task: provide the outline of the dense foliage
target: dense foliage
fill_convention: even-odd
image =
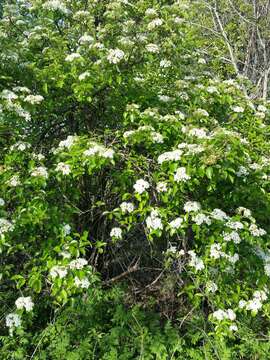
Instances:
[[[0,245],[1,359],[269,359],[270,292],[269,192],[270,188],[269,119],[268,103],[264,100],[252,101],[244,81],[230,64],[225,67],[211,49],[207,54],[200,29],[192,24],[198,8],[190,1],[133,1],[23,0],[4,2],[0,31]],[[219,53],[223,52],[223,45],[216,43]]]

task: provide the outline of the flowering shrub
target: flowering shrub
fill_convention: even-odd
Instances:
[[[251,101],[243,91],[239,80],[218,78],[214,68],[209,69],[197,42],[196,33],[189,23],[190,2],[112,1],[97,2],[32,0],[6,4],[0,24],[1,65],[6,75],[0,89],[0,119],[4,132],[0,157],[0,230],[1,272],[3,311],[0,342],[3,347],[3,358],[67,359],[94,358],[100,359],[169,358],[182,359],[221,358],[233,358],[238,351],[244,359],[267,355],[269,345],[260,345],[260,337],[268,338],[270,257],[269,246],[269,187],[270,171],[268,105],[259,101]],[[59,338],[59,334],[63,334],[63,344]]]

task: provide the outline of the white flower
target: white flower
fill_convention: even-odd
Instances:
[[[115,49],[110,49],[108,54],[107,59],[111,64],[116,64],[120,62],[123,59],[125,55],[124,51],[121,50],[117,48]]]
[[[121,228],[117,227],[115,227],[111,229],[110,236],[117,239],[121,239],[122,237],[122,232]]]
[[[260,228],[258,228],[256,224],[251,224],[249,228],[249,229],[251,233],[254,237],[260,237],[265,235],[266,233],[266,231],[264,229]]]
[[[218,259],[223,256],[224,253],[221,250],[221,245],[217,243],[213,244],[212,244],[210,248],[210,257],[215,258],[213,259]]]
[[[74,282],[77,287],[88,289],[90,285],[90,283],[88,279],[86,278],[80,279],[77,277],[75,277]]]
[[[4,206],[5,204],[5,203],[4,199],[0,198],[0,206]]]
[[[204,214],[200,213],[198,214],[193,217],[193,221],[198,225],[200,225],[204,223],[207,223],[205,224],[210,225],[211,223],[211,219],[207,216]]]
[[[260,309],[261,309],[263,305],[260,299],[256,298],[253,299],[248,301],[246,305],[246,309],[252,311],[256,312]]]
[[[25,142],[20,141],[16,143],[10,147],[10,151],[16,150],[23,151],[32,146],[30,144]]]
[[[234,264],[239,260],[239,256],[236,252],[232,257],[231,255],[227,255],[223,253],[223,256],[227,258],[229,262],[232,262],[230,263]]]
[[[71,232],[71,226],[68,224],[64,224],[63,229],[63,231],[65,236],[70,234]]]
[[[31,299],[31,297],[19,297],[15,302],[17,309],[21,309],[25,308],[25,309],[27,312],[32,310],[34,306],[34,304]]]
[[[64,140],[60,141],[59,146],[58,146],[60,149],[65,148],[70,148],[74,143],[76,139],[76,136],[69,135],[66,139],[67,140]]]
[[[199,58],[198,60],[198,64],[206,64],[206,60],[203,58]]]
[[[42,166],[36,168],[31,172],[31,176],[36,177],[41,177],[48,178],[48,173],[46,168]]]
[[[153,210],[150,215],[146,218],[146,222],[147,228],[151,230],[155,230],[159,229],[162,230],[163,228],[162,220],[161,219],[158,215],[157,211]]]
[[[181,225],[183,223],[183,219],[180,217],[179,217],[175,219],[169,223],[169,225],[171,228],[178,229]]]
[[[55,277],[64,278],[67,274],[68,272],[66,267],[64,266],[60,266],[56,265],[51,268],[49,273],[52,278],[57,278]]]
[[[186,173],[186,169],[185,167],[181,167],[177,169],[174,175],[174,180],[177,182],[185,182],[190,179],[192,178]]]
[[[163,68],[169,68],[171,65],[171,61],[166,59],[164,59],[160,61],[160,67]]]
[[[245,307],[247,303],[245,300],[240,300],[238,305],[240,309],[241,309]]]
[[[227,222],[226,225],[227,226],[232,229],[236,230],[240,230],[244,228],[244,226],[241,222],[237,221],[231,221],[231,220]]]
[[[238,177],[247,176],[249,175],[249,172],[246,167],[242,166],[240,166],[237,172],[236,173],[236,174]]]
[[[1,235],[9,231],[12,231],[14,228],[14,224],[11,222],[3,218],[0,218],[0,235]]]
[[[234,321],[236,319],[236,315],[234,311],[232,309],[228,309],[227,312],[227,316],[229,320]]]
[[[163,102],[168,102],[172,100],[172,98],[166,95],[159,94],[161,95],[158,95],[159,100]]]
[[[159,52],[159,48],[158,45],[151,43],[150,43],[146,45],[146,50],[151,53],[157,53]]]
[[[257,290],[253,293],[253,297],[262,301],[266,301],[267,299],[267,295],[266,291],[262,290]]]
[[[200,210],[201,208],[201,207],[200,203],[199,203],[195,201],[189,201],[184,204],[184,208],[185,212],[196,212]]]
[[[199,271],[204,269],[205,267],[202,259],[198,257],[194,251],[192,250],[191,250],[187,252],[189,254],[191,258],[188,264],[190,265],[188,266],[194,267],[196,271]]]
[[[57,164],[56,171],[62,172],[63,175],[69,175],[71,171],[71,170],[69,165],[62,162],[61,162]]]
[[[231,233],[224,233],[223,235],[224,241],[228,241],[226,242],[233,241],[235,244],[239,244],[241,241],[241,239],[239,235],[236,231],[232,231]]]
[[[228,320],[234,321],[236,319],[236,315],[234,311],[232,309],[224,310],[220,309],[216,311],[212,314],[213,317],[219,321],[221,321],[225,319],[230,319]]]
[[[140,180],[137,180],[135,184],[134,183],[133,187],[135,191],[136,192],[140,194],[141,194],[145,191],[150,187],[150,184],[146,181],[142,179],[138,179]]]
[[[193,113],[196,115],[207,117],[209,117],[209,113],[204,109],[199,108]]]
[[[76,259],[71,261],[69,265],[70,269],[76,269],[80,270],[81,269],[88,264],[87,260],[83,258],[78,258]]]
[[[149,8],[145,11],[145,15],[148,16],[155,16],[157,14],[155,9],[151,8]]]
[[[206,88],[207,92],[208,92],[212,94],[213,93],[218,93],[218,89],[214,86],[209,86]]]
[[[238,214],[242,214],[242,216],[248,218],[252,216],[250,215],[252,215],[250,210],[244,207],[238,207],[236,211]]]
[[[214,209],[211,213],[211,217],[217,220],[219,220],[223,221],[227,219],[228,219],[228,217],[226,213],[221,210],[216,208],[217,209]]]
[[[211,281],[208,281],[206,284],[206,291],[210,293],[215,293],[218,289],[218,287],[215,282]]]
[[[235,107],[231,107],[234,112],[237,113],[243,113],[244,112],[244,108],[240,106],[233,106]]]
[[[263,113],[267,111],[267,108],[266,107],[262,105],[258,105],[257,109],[259,112],[263,112]]]
[[[44,97],[40,95],[29,95],[25,97],[24,100],[24,101],[28,102],[32,104],[37,104],[41,103],[44,99]]]
[[[7,182],[8,185],[14,187],[15,187],[21,184],[19,177],[20,176],[15,175],[11,177]]]
[[[154,29],[154,28],[162,25],[163,24],[163,20],[158,18],[157,18],[153,20],[148,24],[148,27],[147,25],[148,30],[150,30]]]
[[[45,9],[54,11],[58,11],[66,15],[70,12],[61,1],[57,0],[51,0],[47,1],[41,6]]]
[[[70,62],[74,61],[76,59],[80,59],[81,57],[82,56],[78,53],[72,53],[68,55],[67,55],[65,59],[65,61]]]
[[[238,328],[236,324],[232,324],[231,326],[230,324],[229,330],[232,331],[238,331]]]
[[[134,211],[134,205],[132,203],[128,202],[124,202],[120,204],[120,207],[123,213],[130,213]]]
[[[227,318],[227,315],[225,311],[221,309],[220,309],[216,311],[212,314],[213,317],[219,321],[223,321],[222,320]]]
[[[202,139],[207,138],[207,135],[205,130],[201,128],[193,128],[188,131],[188,135],[191,136],[198,137],[196,138]]]
[[[94,39],[91,35],[85,34],[79,38],[78,42],[81,44],[85,44],[90,43],[94,41]]]
[[[79,78],[78,76],[79,81],[83,81],[84,80],[88,77],[90,76],[90,72],[88,71],[85,72],[79,75]]]
[[[168,190],[167,187],[167,183],[165,182],[158,182],[156,188],[156,189],[158,193],[166,192]]]
[[[21,319],[19,315],[15,313],[11,313],[6,316],[6,326],[10,328],[15,328],[21,326]]]
[[[159,155],[158,159],[158,163],[161,164],[164,162],[169,161],[179,161],[181,158],[182,153],[183,155],[183,151],[179,149],[178,149],[171,151],[163,153],[164,154]]]
[[[157,132],[152,132],[151,135],[153,141],[157,143],[163,143],[164,141],[163,135]]]

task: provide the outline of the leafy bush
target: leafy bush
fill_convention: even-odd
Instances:
[[[1,67],[5,72],[0,85],[1,153],[0,177],[1,197],[0,201],[1,299],[3,305],[1,339],[3,359],[211,359],[267,359],[268,350],[270,256],[269,251],[269,129],[267,104],[248,99],[239,80],[217,78],[208,58],[201,53],[196,32],[189,24],[191,5],[183,2],[121,1],[110,2],[46,1],[6,3],[1,24]]]

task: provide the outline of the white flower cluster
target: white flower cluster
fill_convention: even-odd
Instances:
[[[11,328],[16,328],[20,326],[21,326],[21,319],[19,315],[15,313],[11,313],[6,316],[6,325],[7,327],[13,329]]]
[[[5,204],[5,202],[3,198],[0,198],[0,206],[4,206]]]
[[[134,205],[132,203],[128,202],[124,202],[120,204],[121,211],[124,213],[130,213],[134,211]]]
[[[211,245],[210,250],[210,257],[216,259],[223,258],[227,259],[230,263],[234,264],[239,260],[239,256],[236,252],[234,255],[229,255],[225,253],[220,249],[222,249],[220,244],[219,243],[215,243]]]
[[[190,175],[187,174],[186,169],[185,167],[181,167],[177,169],[174,175],[174,180],[177,182],[186,182],[186,181],[191,179]]]
[[[91,35],[85,34],[79,38],[78,42],[81,44],[86,44],[90,43],[94,41],[94,39]]]
[[[206,288],[205,286],[207,292],[210,293],[215,293],[218,289],[218,287],[216,283],[212,281],[208,281],[206,284]]]
[[[221,321],[225,319],[228,320],[234,321],[236,319],[236,315],[235,312],[231,309],[224,310],[220,309],[216,311],[211,315],[216,319],[216,320]]]
[[[199,213],[194,216],[193,216],[192,220],[198,225],[202,225],[204,223],[208,225],[212,224],[211,223],[211,221],[210,217],[202,213]]]
[[[62,173],[64,175],[69,175],[71,173],[71,169],[69,165],[62,162],[58,163],[55,170]]]
[[[151,215],[146,218],[146,224],[147,228],[151,231],[156,230],[162,230],[163,228],[162,220],[161,219],[157,210],[152,210],[150,214]]]
[[[163,68],[167,68],[171,67],[171,61],[167,59],[164,59],[160,61],[160,67]]]
[[[117,227],[115,227],[111,229],[110,236],[113,238],[117,239],[121,239],[122,237],[122,232],[121,228]]]
[[[135,191],[136,192],[140,194],[141,194],[147,190],[150,186],[150,184],[146,181],[142,179],[138,179],[140,180],[137,180],[135,184],[134,183],[133,187]]]
[[[224,241],[229,242],[229,241],[233,241],[235,244],[239,244],[241,241],[241,239],[237,231],[233,231],[229,233],[223,233],[223,237]]]
[[[52,278],[57,278],[55,277],[64,278],[68,273],[68,269],[75,270],[80,270],[84,268],[88,263],[86,259],[82,258],[78,258],[76,259],[71,261],[68,266],[55,265],[50,269],[49,273]]]
[[[150,43],[145,46],[147,47],[145,47],[148,52],[153,53],[158,53],[159,51],[160,50],[158,45],[151,43]]]
[[[161,164],[164,162],[169,161],[178,161],[180,160],[183,153],[183,151],[179,149],[177,149],[172,151],[166,152],[158,156],[158,163]]]
[[[77,277],[75,277],[74,282],[76,286],[77,287],[87,289],[89,288],[90,284],[89,280],[86,278],[80,279]]]
[[[117,48],[115,49],[110,49],[108,54],[107,56],[107,60],[112,64],[117,64],[123,59],[125,55],[124,51],[121,50]]]
[[[101,145],[94,143],[92,143],[90,147],[86,150],[83,153],[83,155],[87,157],[97,155],[101,157],[106,158],[113,159],[114,155],[114,150],[112,149],[108,149]]]
[[[66,15],[70,12],[62,2],[58,0],[51,0],[47,1],[41,6],[45,9],[52,11],[58,11]]]
[[[46,168],[42,166],[36,168],[31,172],[31,176],[36,177],[41,177],[48,178],[48,173]]]
[[[12,176],[7,182],[7,186],[8,185],[12,187],[15,187],[21,184],[21,182],[18,175],[16,175]]]
[[[244,300],[240,300],[239,303],[239,308],[249,310],[255,313],[256,313],[262,308],[263,304],[263,302],[267,300],[267,291],[263,290],[258,290],[254,292],[253,297],[252,299],[247,301]]]
[[[72,147],[70,146],[73,146],[77,138],[76,136],[69,135],[66,140],[64,140],[60,141],[59,146],[58,144],[58,149],[68,148],[68,149]]]
[[[178,146],[179,149],[185,149],[186,151],[186,155],[192,155],[200,153],[204,151],[205,149],[202,145],[196,144],[194,144],[180,143]]]
[[[198,212],[201,208],[201,207],[200,203],[199,203],[195,201],[189,201],[184,204],[184,208],[185,212]]]
[[[71,261],[69,265],[69,268],[73,270],[75,269],[79,270],[81,269],[88,264],[87,260],[83,258],[78,258],[76,259]]]
[[[192,250],[188,251],[188,253],[190,256],[189,266],[194,267],[196,271],[199,271],[204,269],[205,267],[202,259],[198,257],[196,253]]]
[[[82,58],[80,57],[82,56],[78,53],[72,53],[68,55],[67,55],[65,59],[65,61],[69,62],[73,62],[74,60]]]
[[[63,278],[67,275],[68,271],[66,267],[64,266],[60,266],[56,265],[51,268],[49,273],[52,278],[54,278],[58,277],[62,279]]]
[[[31,145],[29,143],[20,141],[16,143],[10,147],[10,151],[16,150],[23,151],[31,147]]]
[[[157,19],[154,19],[149,23],[147,27],[149,29],[147,30],[152,30],[157,27],[161,26],[163,24],[163,20],[159,18],[155,18]]]
[[[252,236],[256,237],[260,237],[266,235],[267,232],[264,229],[260,228],[255,224],[251,224],[249,228],[249,230],[252,235]]]
[[[241,177],[245,177],[249,175],[249,172],[247,168],[243,166],[240,166],[236,173],[236,176]]]
[[[224,221],[228,219],[228,217],[226,213],[220,209],[216,208],[211,212],[211,217],[217,220]]]
[[[189,130],[188,133],[189,136],[196,137],[200,139],[206,139],[208,138],[207,134],[205,130],[201,128],[193,128]],[[182,131],[185,132],[185,131],[186,130]]]
[[[236,221],[230,220],[226,223],[226,226],[234,230],[240,230],[244,228],[244,226],[240,221]]]
[[[41,103],[44,99],[44,97],[40,95],[29,95],[24,98],[24,101],[29,103],[33,105]]]
[[[158,182],[156,186],[156,189],[158,193],[166,192],[168,190],[167,185],[167,183],[165,182]]]
[[[80,80],[78,81],[83,81],[84,80],[88,77],[90,76],[90,72],[88,71],[81,73],[78,78]]]
[[[34,307],[34,303],[32,301],[31,297],[27,296],[29,297],[19,297],[15,302],[15,306],[16,304],[17,309],[22,310],[20,309],[25,309],[27,312],[32,311],[33,307]]]
[[[3,218],[0,218],[0,235],[2,235],[7,232],[12,231],[14,228],[14,224],[11,222]]]
[[[173,229],[177,229],[180,228],[183,222],[183,219],[180,217],[178,217],[176,218],[170,222],[169,223],[168,225]]]

